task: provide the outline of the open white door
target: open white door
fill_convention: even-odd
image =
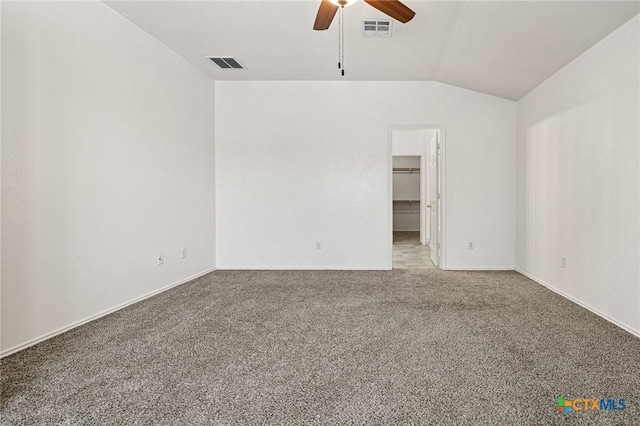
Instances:
[[[429,149],[429,202],[427,206],[430,219],[430,238],[429,243],[432,262],[437,266],[439,266],[439,251],[440,247],[439,240],[440,233],[438,227],[438,210],[439,212],[438,197],[438,134],[436,133],[434,137],[431,139]]]
[[[430,238],[430,223],[429,210],[425,207],[428,203],[427,169],[428,159],[426,154],[420,156],[420,166],[421,170],[420,179],[420,243],[423,245],[427,245]]]

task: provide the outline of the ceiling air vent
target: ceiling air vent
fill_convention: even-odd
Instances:
[[[392,25],[391,20],[379,20],[369,19],[367,20],[362,20],[362,24],[363,28],[362,31],[364,37],[391,37],[391,27]]]
[[[209,59],[219,66],[222,69],[246,69],[232,57],[209,57]]]

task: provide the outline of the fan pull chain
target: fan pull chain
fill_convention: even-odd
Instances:
[[[342,42],[341,51],[341,60],[342,66],[341,75],[343,76],[345,75],[344,66],[344,6],[342,6],[341,9],[341,24],[342,22],[341,29],[342,33],[341,38]]]
[[[341,55],[342,42],[341,37],[341,31],[342,21],[340,15],[338,17],[338,65],[338,69],[341,70],[342,69],[341,60],[342,56]]]
[[[339,38],[338,49],[339,58],[338,65],[338,69],[341,70],[341,75],[343,76],[345,75],[344,66],[344,21],[344,6],[340,6],[340,13],[338,19],[339,23],[338,40]]]

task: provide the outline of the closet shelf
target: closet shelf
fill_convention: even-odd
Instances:
[[[417,210],[414,208],[410,208],[414,205],[420,205],[420,199],[397,199],[393,201],[394,205],[405,205],[409,208],[394,210],[393,211],[394,214],[419,214],[421,210]]]

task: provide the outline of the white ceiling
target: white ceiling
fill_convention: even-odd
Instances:
[[[517,100],[625,22],[640,12],[640,1],[426,1],[406,0],[405,4],[416,12],[416,17],[406,25],[394,21],[392,38],[362,38],[359,21],[369,18],[386,18],[383,14],[361,1],[345,9],[345,77],[340,76],[338,69],[338,32],[337,17],[328,31],[311,30],[320,0],[254,1],[215,0],[211,1],[105,1],[108,5],[216,80],[389,80],[394,81],[433,80],[510,99]],[[234,56],[247,70],[220,70],[207,56]]]

